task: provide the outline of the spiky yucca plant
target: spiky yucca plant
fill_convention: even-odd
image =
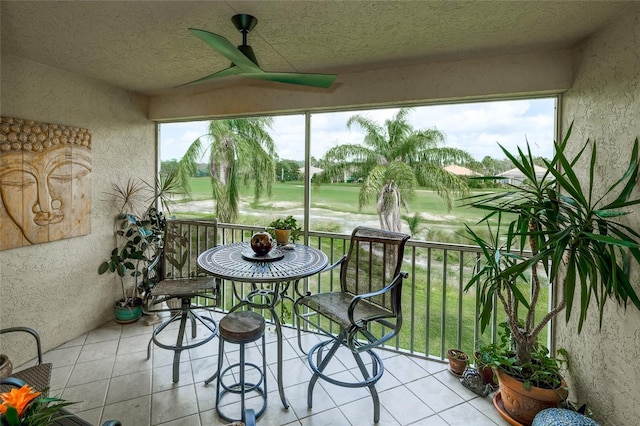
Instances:
[[[500,234],[500,227],[493,227],[491,236],[485,240],[466,227],[472,238],[482,249],[484,264],[468,284],[466,290],[478,285],[481,331],[485,329],[490,322],[495,300],[499,300],[505,310],[510,334],[515,344],[513,365],[520,370],[525,377],[532,364],[532,355],[541,353],[537,343],[538,336],[548,322],[564,310],[567,323],[573,313],[578,315],[578,333],[582,329],[591,305],[596,304],[602,326],[604,306],[612,298],[625,307],[629,301],[640,310],[640,300],[629,280],[628,268],[630,260],[640,264],[640,233],[619,221],[620,217],[629,214],[628,208],[640,202],[632,193],[637,186],[639,166],[637,138],[634,143],[626,171],[599,197],[594,193],[597,152],[597,142],[588,141],[571,161],[564,153],[571,133],[571,125],[561,143],[555,143],[556,153],[551,161],[546,162],[546,171],[542,177],[537,177],[530,149],[512,154],[501,146],[502,151],[526,177],[522,183],[505,192],[491,193],[466,198],[466,204],[489,212],[482,221],[510,214],[516,217],[509,224],[504,234]],[[557,296],[547,314],[537,320],[534,315],[542,287],[539,273],[546,273],[548,280],[558,286]],[[592,149],[587,181],[583,185],[577,176],[578,164],[590,144]],[[530,298],[526,297],[517,285],[530,282]],[[530,271],[530,281],[522,279],[526,271]],[[573,305],[578,293],[580,305]],[[530,256],[523,256],[524,250],[530,250]]]

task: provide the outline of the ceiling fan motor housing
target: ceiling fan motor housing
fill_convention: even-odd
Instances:
[[[238,14],[231,17],[232,22],[237,29],[239,31],[245,34],[253,30],[258,22],[257,18],[251,15],[245,14]]]
[[[254,29],[258,22],[257,18],[247,14],[236,14],[231,19],[236,29],[242,33],[242,45],[237,46],[238,50],[239,50],[248,58],[254,63],[259,66],[257,59],[254,53],[252,48],[247,43],[247,34]],[[232,61],[232,66],[234,65]]]

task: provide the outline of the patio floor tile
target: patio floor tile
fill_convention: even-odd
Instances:
[[[111,322],[44,354],[45,360],[54,364],[51,393],[77,403],[68,408],[96,426],[109,419],[118,419],[126,426],[214,426],[228,424],[219,417],[215,408],[215,380],[207,386],[202,382],[216,370],[218,343],[217,338],[197,349],[182,352],[179,383],[172,382],[173,352],[152,345],[151,359],[147,360],[147,347],[153,328],[142,321],[132,324],[122,325]],[[449,426],[458,425],[485,426],[508,425],[492,406],[491,397],[481,398],[462,386],[457,378],[450,374],[444,362],[381,350],[380,355],[384,361],[385,373],[376,388],[380,397],[381,413],[379,425],[412,425]],[[319,380],[313,390],[313,408],[307,407],[307,389],[311,373],[306,356],[298,349],[296,330],[284,327],[283,358],[284,389],[291,408],[284,409],[278,393],[275,337],[267,331],[267,362],[268,406],[258,423],[266,425],[354,425],[373,424],[373,403],[367,388],[344,388]],[[353,379],[359,372],[349,351],[340,351],[327,369],[330,376]],[[222,403],[226,413],[241,412],[238,395],[229,395]],[[260,349],[255,345],[247,345],[247,360],[261,364]],[[227,345],[224,366],[238,359],[238,345]],[[302,333],[305,351],[320,339],[314,335]],[[259,408],[259,397],[247,399],[247,407]]]

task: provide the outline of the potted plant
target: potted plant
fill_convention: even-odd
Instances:
[[[484,384],[489,384],[495,389],[497,382],[494,376],[493,368],[496,357],[496,352],[500,349],[497,344],[481,345],[474,352],[474,360],[477,370],[481,377]],[[506,322],[502,324],[506,326]]]
[[[13,382],[9,382],[13,386],[9,392],[0,394],[0,424],[3,426],[19,426],[23,425],[38,426],[43,426],[57,424],[57,420],[59,420],[70,417],[70,415],[65,414],[63,408],[76,403],[66,401],[57,397],[47,397],[40,391],[36,390],[27,384],[18,385]]]
[[[501,393],[508,383],[517,385],[521,394],[530,395],[536,387],[548,387],[560,399],[567,398],[558,363],[538,341],[538,336],[550,320],[565,310],[567,322],[572,314],[578,314],[578,332],[580,332],[593,300],[597,301],[601,326],[606,302],[612,298],[624,306],[630,301],[640,310],[640,300],[629,280],[628,270],[629,260],[640,263],[640,233],[617,220],[628,212],[624,208],[640,203],[640,199],[630,197],[637,184],[639,167],[637,138],[633,147],[628,168],[604,194],[594,194],[594,179],[596,164],[597,144],[592,142],[592,153],[588,167],[588,180],[583,186],[577,176],[578,162],[586,151],[589,140],[572,161],[563,154],[571,133],[571,125],[562,142],[554,144],[556,153],[551,161],[545,161],[545,174],[537,177],[530,149],[513,154],[501,147],[504,153],[527,178],[518,186],[512,186],[507,192],[487,193],[466,198],[466,204],[488,212],[482,220],[489,228],[489,238],[483,238],[467,226],[468,233],[482,251],[482,264],[465,289],[477,288],[481,332],[490,324],[495,300],[504,309],[509,337],[494,355]],[[541,274],[558,287],[557,295],[546,315],[535,315],[543,285]],[[521,423],[530,424],[532,413],[522,413],[519,408],[528,404],[509,400],[502,397],[505,411]],[[507,213],[512,219],[503,234],[500,221]],[[579,306],[573,304],[576,292],[581,294]],[[498,225],[492,227],[490,221],[497,218]],[[543,404],[554,406],[556,402],[550,401]]]
[[[108,258],[99,265],[98,273],[103,274],[107,272],[115,273],[119,278],[122,293],[122,297],[115,302],[116,321],[124,323],[135,322],[142,314],[142,295],[146,290],[142,275],[146,269],[161,252],[166,221],[162,212],[155,207],[159,203],[167,209],[171,200],[171,196],[179,192],[180,185],[177,173],[173,172],[157,180],[155,187],[142,180],[129,178],[124,185],[114,183],[109,195],[121,205],[114,221],[114,245]]]
[[[456,349],[449,349],[447,352],[447,356],[449,363],[449,368],[450,372],[457,376],[461,376],[464,372],[467,366],[469,360],[469,356],[464,352],[460,350]]]
[[[297,220],[292,216],[290,215],[284,218],[279,218],[271,222],[268,227],[272,230],[271,232],[279,245],[287,244],[291,241],[296,242],[300,235],[302,229],[297,224]]]

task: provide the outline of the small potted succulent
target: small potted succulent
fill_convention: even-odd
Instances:
[[[297,220],[292,216],[290,215],[284,218],[279,218],[271,222],[268,227],[269,231],[276,240],[280,246],[287,244],[291,241],[296,242],[300,235],[302,229],[297,224]]]
[[[469,356],[464,352],[460,350],[456,349],[449,349],[447,352],[447,357],[449,361],[449,368],[450,372],[457,376],[461,376],[464,372],[467,366],[469,360]]]

